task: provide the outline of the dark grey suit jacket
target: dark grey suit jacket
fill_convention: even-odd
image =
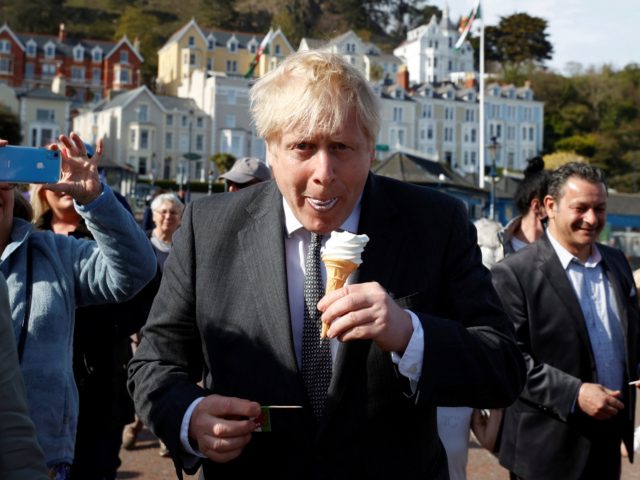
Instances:
[[[609,434],[605,424],[585,415],[574,405],[581,383],[588,382],[597,383],[595,362],[585,321],[576,295],[546,234],[540,240],[499,262],[492,269],[494,285],[515,326],[518,344],[524,354],[528,372],[527,383],[519,398],[505,413],[499,457],[501,464],[519,476],[528,480],[577,479],[583,471],[590,453],[593,440]],[[626,345],[626,382],[636,378],[638,343],[638,300],[631,270],[622,252],[598,243],[603,259],[603,268],[616,293]],[[633,428],[635,405],[635,387],[629,387],[624,393],[625,410],[619,414],[623,416],[621,432],[612,441],[619,443],[622,435],[632,460],[633,456]]]
[[[239,458],[225,465],[204,461],[204,478],[243,478],[268,472],[281,479],[327,478],[359,478],[448,479],[446,457],[437,434],[435,405],[498,407],[512,403],[524,383],[524,362],[514,342],[513,330],[492,287],[489,273],[482,265],[474,230],[460,201],[432,190],[370,175],[363,196],[359,232],[370,236],[356,282],[377,281],[404,307],[412,309],[420,318],[425,332],[424,367],[417,395],[407,395],[407,381],[397,373],[389,354],[380,350],[370,341],[354,341],[340,345],[323,421],[315,427],[294,351],[287,294],[282,197],[273,181],[230,194],[221,194],[193,202],[186,211],[165,268],[162,284],[143,334],[143,340],[130,366],[130,385],[139,415],[174,453],[179,451],[179,426],[185,410],[195,398],[212,393],[249,399],[264,404],[304,405],[302,411],[285,413],[273,419],[273,433],[256,433]],[[204,375],[204,390],[195,384]],[[174,454],[178,468],[181,460]]]

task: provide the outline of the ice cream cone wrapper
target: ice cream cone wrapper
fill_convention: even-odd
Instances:
[[[347,280],[350,274],[358,268],[357,264],[347,260],[327,258],[323,257],[322,259],[326,270],[327,278],[325,290],[325,294],[343,287]],[[322,323],[321,338],[326,338],[328,327],[326,323]]]

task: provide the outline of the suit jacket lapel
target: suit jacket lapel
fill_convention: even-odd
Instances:
[[[580,339],[585,344],[586,348],[589,353],[591,362],[595,361],[594,359],[590,340],[584,317],[577,296],[557,255],[546,234],[537,242],[539,254],[540,268],[560,301],[564,306],[573,320]]]
[[[248,205],[247,214],[253,220],[246,222],[246,227],[238,233],[238,242],[244,253],[245,273],[240,276],[250,283],[253,290],[262,292],[259,298],[266,298],[270,300],[257,306],[258,319],[262,324],[260,334],[264,336],[261,340],[271,345],[274,351],[289,371],[298,371],[292,337],[291,322],[288,301],[288,292],[286,272],[286,259],[284,247],[284,215],[282,205],[282,197],[277,189],[275,182],[271,183],[254,202]]]

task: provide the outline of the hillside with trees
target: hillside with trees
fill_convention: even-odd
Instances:
[[[432,15],[442,15],[439,8],[417,0],[180,0],[177,8],[175,0],[30,0],[21,2],[1,2],[0,18],[16,32],[57,33],[59,24],[64,21],[69,36],[115,40],[125,34],[131,39],[138,38],[144,59],[143,79],[153,89],[157,65],[157,51],[172,34],[194,17],[201,26],[248,32],[265,33],[272,26],[280,27],[295,48],[302,37],[329,39],[351,29],[366,41],[373,42],[388,54],[405,39],[407,30],[428,22]],[[553,56],[553,45],[548,41],[547,20],[522,13],[500,18],[498,25],[486,27],[487,69],[498,81],[518,85],[529,79],[537,99],[545,102],[544,153],[574,153],[605,169],[611,185],[620,191],[635,192],[640,191],[640,64],[631,64],[618,71],[606,66],[596,69],[573,65],[571,75],[565,76],[547,70],[544,63]],[[470,38],[477,52],[478,38]]]

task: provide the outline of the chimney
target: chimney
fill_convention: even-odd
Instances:
[[[530,80],[526,80],[524,83],[524,85],[525,87],[530,89],[531,87],[531,82]]]
[[[66,80],[62,72],[60,67],[58,67],[57,72],[55,76],[52,81],[51,87],[51,91],[54,93],[65,96],[66,94]]]
[[[409,73],[407,68],[406,65],[401,65],[398,71],[396,83],[406,91],[409,91]]]
[[[133,46],[134,50],[138,53],[140,53],[140,40],[138,36],[137,35],[134,39]]]
[[[59,26],[58,41],[62,43],[63,42],[66,40],[66,35],[65,24],[61,22]]]

